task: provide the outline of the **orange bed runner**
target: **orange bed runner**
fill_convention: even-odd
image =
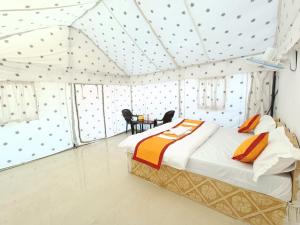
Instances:
[[[199,128],[204,122],[199,120],[191,120],[185,119],[172,128],[183,127],[188,127],[190,128],[189,132],[185,133],[182,135],[178,136],[174,134],[170,134],[167,130],[154,135],[148,137],[142,140],[136,145],[134,154],[133,159],[140,162],[150,166],[156,169],[160,169],[164,153],[169,146],[179,140],[180,140],[189,135]]]

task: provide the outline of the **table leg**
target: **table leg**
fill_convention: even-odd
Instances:
[[[133,136],[134,133],[134,124],[131,123],[131,132]]]

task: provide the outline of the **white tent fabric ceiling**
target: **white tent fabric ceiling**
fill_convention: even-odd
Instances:
[[[55,1],[35,0],[25,1],[13,0],[0,5],[0,39],[7,41],[11,38],[20,38],[20,34],[36,30],[42,32],[45,28],[61,26],[70,26],[83,32],[103,53],[107,61],[115,63],[115,73],[122,75],[140,75],[169,70],[233,58],[262,53],[266,48],[274,46],[276,33],[278,4],[278,0],[265,0],[261,1],[255,0],[242,1],[234,0],[215,1],[209,0],[183,0],[179,1],[171,0],[105,0],[101,1],[85,0],[80,1],[64,0]]]
[[[284,1],[276,0],[222,0],[81,0],[58,0],[54,1],[38,0],[10,0],[0,6],[0,81],[4,84],[12,82],[33,82],[36,86],[36,96],[38,108],[38,119],[16,123],[0,123],[1,148],[0,169],[16,165],[59,152],[83,143],[118,134],[125,130],[125,122],[120,113],[122,109],[129,108],[136,114],[150,114],[150,119],[159,118],[168,110],[174,109],[177,116],[216,122],[224,126],[237,127],[244,119],[246,115],[269,109],[272,76],[265,74],[260,66],[247,63],[243,57],[262,53],[269,47],[274,47],[281,62],[285,63],[285,54],[296,44],[300,36],[300,18],[299,13],[300,1],[288,0]],[[197,108],[199,79],[209,77],[226,77],[226,102],[224,110],[214,111]],[[258,75],[261,79],[260,86],[256,86]],[[94,98],[88,99],[89,95]]]
[[[14,0],[10,3],[6,4],[1,4],[1,20],[0,24],[1,29],[0,33],[1,37],[9,36],[14,34],[31,31],[37,29],[45,28],[50,26],[63,25],[67,26],[73,24],[71,23],[75,20],[86,11],[91,8],[94,4],[92,1],[74,4],[74,1],[65,1],[67,0],[60,1],[59,0],[60,4],[50,5],[45,1],[39,2],[35,0],[27,1],[25,7],[23,1]]]

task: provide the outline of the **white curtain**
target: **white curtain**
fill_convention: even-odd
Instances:
[[[181,108],[181,116],[186,118],[197,119],[215,122],[223,126],[230,127],[238,127],[244,120],[247,112],[246,109],[248,101],[248,78],[248,74],[242,73],[238,74],[234,74],[226,77],[226,102],[224,110],[214,110],[198,109],[198,95],[199,79],[190,79],[182,80],[180,84]]]
[[[0,82],[0,124],[5,124],[11,122],[17,122],[34,120],[38,118],[38,113],[36,95],[35,90],[34,83],[30,82]]]
[[[198,108],[200,109],[215,110],[222,110],[225,108],[226,94],[226,81],[225,77],[216,78],[208,79],[209,78],[199,80],[198,93]]]
[[[251,83],[248,101],[248,117],[258,113],[262,114],[262,115],[267,113],[270,108],[271,104],[271,100],[273,76],[273,72],[255,72],[250,74],[248,79],[249,79]]]

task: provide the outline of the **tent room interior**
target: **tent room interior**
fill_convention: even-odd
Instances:
[[[233,225],[300,225],[300,113],[300,72],[298,58],[300,46],[300,0],[58,0],[8,0],[0,4],[0,225]]]

